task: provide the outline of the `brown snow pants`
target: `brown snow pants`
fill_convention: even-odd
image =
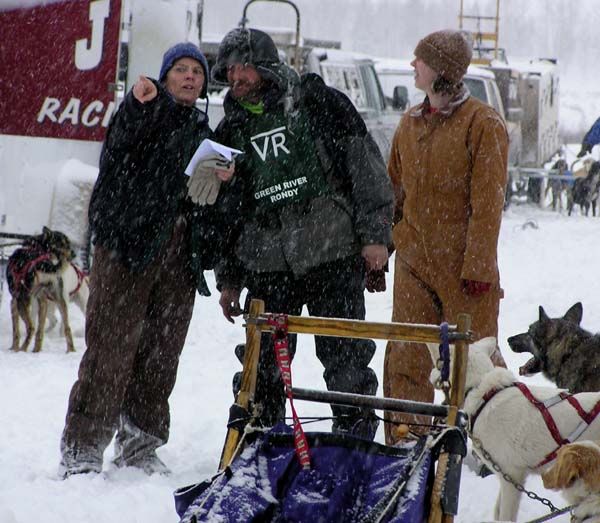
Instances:
[[[61,445],[62,453],[84,451],[99,452],[99,460],[117,428],[120,415],[124,415],[160,446],[168,441],[170,420],[168,399],[174,387],[180,354],[183,348],[193,309],[197,280],[185,263],[189,259],[188,244],[185,240],[185,224],[180,220],[176,226],[171,238],[147,268],[139,272],[132,272],[116,261],[109,251],[99,246],[95,247],[90,283],[90,294],[86,317],[86,349],[79,368],[78,379],[72,387]]]
[[[446,274],[437,278],[424,274],[418,274],[396,255],[395,266],[393,310],[392,321],[404,323],[439,324],[444,321],[455,324],[458,313],[469,313],[472,318],[472,329],[478,339],[490,336],[497,336],[497,322],[502,291],[497,285],[488,292],[479,297],[468,296],[463,292],[460,278]],[[423,402],[432,402],[434,398],[434,389],[428,378],[434,365],[426,345],[421,343],[389,342],[386,347],[383,388],[384,396]],[[399,423],[429,423],[430,419],[425,416],[397,413],[387,413],[386,419]],[[396,443],[397,438],[394,433],[395,424],[385,423],[386,444],[392,445]],[[506,366],[498,350],[494,355],[496,365]],[[416,426],[410,428],[416,432],[425,432]]]

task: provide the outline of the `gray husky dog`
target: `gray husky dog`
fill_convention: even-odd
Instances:
[[[539,309],[539,319],[530,325],[528,331],[508,338],[508,344],[513,351],[518,353],[529,352],[534,356],[518,370],[521,375],[528,375],[540,372],[559,387],[567,389],[572,393],[600,391],[600,335],[595,335],[580,327],[583,311],[582,303],[578,302],[571,307],[562,318],[549,318],[541,305]]]

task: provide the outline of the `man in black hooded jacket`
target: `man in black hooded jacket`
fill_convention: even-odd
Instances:
[[[387,261],[390,240],[393,196],[381,154],[354,106],[344,94],[326,86],[319,76],[310,73],[300,78],[293,70],[280,61],[276,47],[269,35],[254,29],[235,29],[226,35],[220,46],[213,76],[215,81],[229,84],[230,89],[224,101],[225,117],[216,130],[217,140],[245,152],[237,160],[234,181],[242,195],[237,240],[226,264],[218,268],[217,277],[224,316],[231,321],[239,307],[240,290],[248,288],[248,297],[263,299],[268,311],[298,315],[305,304],[312,316],[365,319],[364,293],[367,270],[381,270]],[[376,347],[372,340],[315,337],[316,353],[324,368],[324,379],[329,390],[375,395],[378,383],[375,373],[368,366]],[[284,418],[285,398],[271,342],[266,336],[262,344],[256,395],[256,401],[262,404],[261,422],[268,426]],[[350,432],[373,439],[377,425],[373,412],[334,406],[334,432]],[[290,351],[293,356],[295,337],[290,336]]]

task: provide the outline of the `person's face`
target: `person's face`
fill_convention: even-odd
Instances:
[[[263,85],[263,80],[254,66],[239,63],[235,63],[228,66],[227,71],[227,78],[231,93],[234,98],[238,100],[254,103],[259,103],[261,92]]]
[[[438,74],[422,60],[419,58],[415,57],[411,64],[414,69],[415,87],[419,89],[427,92],[431,90],[431,87]]]
[[[199,61],[189,57],[183,57],[175,62],[167,74],[166,78],[165,87],[178,103],[190,106],[194,105],[197,98],[198,98],[206,80],[204,70]]]

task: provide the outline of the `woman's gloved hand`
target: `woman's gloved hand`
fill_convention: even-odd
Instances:
[[[491,288],[492,283],[488,282],[484,282],[473,280],[462,280],[463,284],[463,292],[469,296],[478,297],[488,292]]]
[[[233,176],[234,170],[234,162],[228,162],[219,155],[215,155],[199,161],[194,170],[187,183],[188,189],[188,194],[194,203],[201,205],[213,205],[217,198],[222,181],[228,181]]]

